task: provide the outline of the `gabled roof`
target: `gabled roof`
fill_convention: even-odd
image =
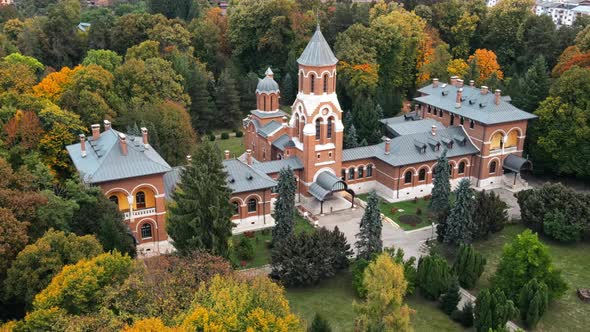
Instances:
[[[451,148],[448,148],[447,157],[453,157],[474,154],[479,152],[479,149],[469,140],[463,128],[459,126],[453,126],[453,127],[437,129],[436,135],[433,136],[430,132],[426,132],[406,135],[393,138],[390,143],[390,153],[385,155],[385,143],[380,143],[375,145],[343,150],[343,162],[363,159],[376,158],[392,166],[400,166],[426,162],[436,160],[445,148],[445,141],[455,140]],[[437,152],[432,143],[438,142],[442,143]],[[426,147],[424,153],[420,150]]]
[[[257,190],[271,188],[277,185],[275,181],[263,172],[260,171],[253,167],[251,167],[237,159],[231,159],[229,160],[224,160],[223,165],[228,175],[228,187],[231,189],[233,193],[237,193]]]
[[[281,110],[272,111],[268,111],[252,110],[250,113],[260,118],[270,118],[277,117],[282,119],[283,116],[287,116],[288,114]]]
[[[423,119],[402,115],[397,117],[388,118],[380,120],[394,136],[399,136],[418,133],[430,131],[434,124],[437,128],[444,128],[443,124],[431,118]]]
[[[290,136],[286,134],[281,135],[279,138],[272,142],[272,146],[273,146],[282,151],[284,151],[285,148],[290,141],[292,142]]]
[[[334,65],[339,61],[334,55],[330,47],[321,32],[319,25],[318,25],[314,34],[301,55],[297,60],[300,65],[313,66],[327,66]]]
[[[125,139],[127,146],[127,155],[123,154],[119,143],[121,133],[113,129],[103,131],[97,140],[93,140],[90,136],[86,143],[86,156],[82,157],[80,143],[73,144],[66,147],[70,157],[85,183],[97,183],[168,172],[172,169],[168,163],[149,145],[144,147],[141,137],[137,137],[126,135]]]
[[[436,88],[431,84],[417,90],[422,93],[427,95],[415,98],[416,101],[436,107],[444,110],[476,121],[485,124],[493,124],[532,119],[538,117],[530,113],[521,110],[509,103],[505,98],[501,98],[498,105],[495,104],[495,95],[492,90],[486,94],[481,94],[480,89],[475,87],[467,86],[463,87],[461,107],[456,107],[456,102],[458,87],[446,84],[439,84]]]
[[[298,157],[292,157],[288,158],[279,160],[269,161],[254,163],[252,167],[266,174],[270,174],[277,173],[282,169],[290,168],[294,170],[298,170],[303,169],[303,164]]]

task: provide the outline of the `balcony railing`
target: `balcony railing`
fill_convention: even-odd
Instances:
[[[139,218],[137,217],[142,217],[156,214],[156,209],[155,207],[153,208],[147,208],[135,210],[131,211],[133,212],[128,211],[124,211],[124,214],[125,220]]]

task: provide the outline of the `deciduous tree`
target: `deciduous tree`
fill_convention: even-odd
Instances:
[[[470,63],[476,61],[479,72],[479,77],[475,78],[476,83],[482,84],[487,81],[495,74],[499,80],[503,79],[503,73],[500,68],[500,65],[498,64],[496,54],[492,51],[485,49],[477,49],[474,54],[469,57],[468,62]]]
[[[98,65],[110,72],[113,73],[117,67],[119,67],[122,63],[122,57],[115,52],[110,50],[98,49],[92,49],[87,52],[86,58],[85,56],[82,63],[84,66],[88,66],[92,64]]]

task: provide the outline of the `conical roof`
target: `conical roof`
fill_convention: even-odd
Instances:
[[[324,37],[321,32],[319,24],[314,34],[303,52],[297,61],[300,65],[311,66],[326,66],[335,65],[338,61]]]

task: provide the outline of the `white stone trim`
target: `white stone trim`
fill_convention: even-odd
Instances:
[[[333,160],[329,161],[322,162],[316,163],[315,162],[315,166],[321,166],[335,164],[335,161]]]
[[[331,150],[336,148],[334,143],[326,143],[328,144],[319,145],[315,145],[315,150],[316,152],[320,151]]]

